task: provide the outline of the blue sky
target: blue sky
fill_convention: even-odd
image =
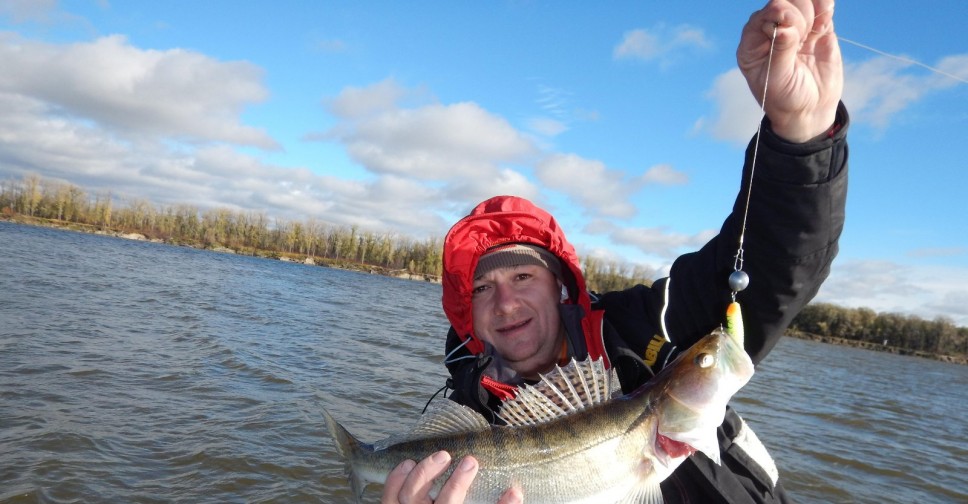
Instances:
[[[676,255],[697,248],[717,230],[737,193],[743,148],[754,132],[759,112],[735,66],[734,52],[742,26],[760,2],[446,2],[212,1],[196,2],[0,0],[0,180],[33,173],[125,199],[258,211],[281,219],[318,221],[423,239],[441,235],[477,202],[493,194],[512,193],[532,198],[557,216],[580,252],[665,270]],[[950,319],[968,326],[968,235],[964,149],[968,120],[968,38],[951,27],[968,14],[961,0],[845,2],[837,5],[834,24],[839,37],[908,59],[893,58],[842,41],[846,70],[845,101],[852,115],[850,196],[841,253],[818,299],[848,306]]]

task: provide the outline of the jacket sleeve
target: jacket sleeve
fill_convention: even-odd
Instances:
[[[737,296],[743,310],[746,349],[755,364],[771,350],[797,313],[813,298],[829,273],[844,223],[847,183],[847,111],[841,103],[832,131],[803,144],[788,143],[774,134],[765,118],[755,168],[751,166],[756,139],[747,148],[740,192],[718,235],[698,251],[681,256],[674,262],[668,278],[656,282],[651,288],[639,287],[603,296],[607,317],[633,348],[642,348],[654,332],[663,332],[679,349],[688,347],[724,321],[726,307],[731,300],[728,278],[733,271],[743,219],[751,167],[753,176],[744,244],[743,269],[750,276],[750,285]]]

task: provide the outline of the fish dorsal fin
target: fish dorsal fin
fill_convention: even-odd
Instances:
[[[485,417],[472,409],[447,399],[433,402],[408,433],[390,437],[374,443],[374,448],[378,450],[405,441],[449,435],[460,433],[486,430],[492,427]]]
[[[603,359],[594,359],[587,359],[578,363],[574,358],[564,367],[557,366],[550,372],[540,375],[540,381],[532,385],[523,385],[519,387],[515,398],[504,401],[496,414],[510,426],[515,427],[527,425],[535,425],[556,419],[604,402],[622,393],[614,370],[606,370]]]

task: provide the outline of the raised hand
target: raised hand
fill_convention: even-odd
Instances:
[[[833,25],[834,0],[771,0],[764,8],[754,13],[744,27],[737,53],[738,65],[757,101],[762,100],[770,53],[771,38],[776,37],[767,90],[765,110],[775,133],[790,142],[803,142],[821,134],[832,126],[843,89],[843,65],[839,46]]]

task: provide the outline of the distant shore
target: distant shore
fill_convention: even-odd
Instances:
[[[67,222],[61,222],[44,219],[19,216],[12,218],[5,218],[0,214],[0,220],[11,223],[108,236],[137,241],[141,241],[206,250],[222,253],[251,256],[288,262],[346,270],[423,282],[440,283],[440,278],[434,275],[412,273],[406,270],[400,270],[346,260],[336,260],[296,253],[279,252],[254,249],[236,249],[223,246],[204,247],[195,244],[157,239],[150,239],[139,232],[126,232],[108,229],[103,229],[96,226]]]
[[[796,338],[825,343],[890,353],[899,355],[912,356],[952,363],[963,365],[968,365],[968,357],[936,354],[920,351],[916,351],[904,348],[870,342],[813,334],[800,331],[790,330],[784,335]]]

